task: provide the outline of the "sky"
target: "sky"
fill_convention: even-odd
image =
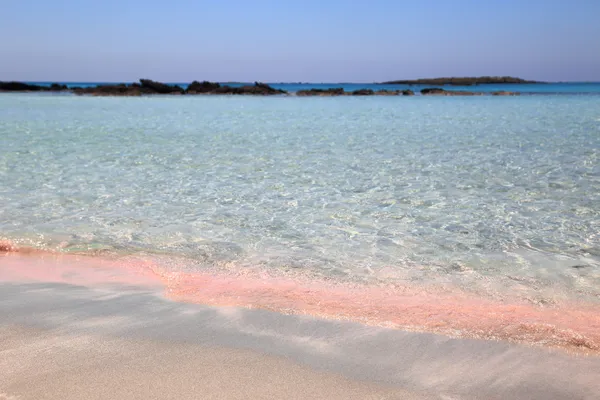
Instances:
[[[450,76],[506,75],[546,81],[600,81],[600,0],[303,0],[40,0],[0,0],[0,80],[95,82],[129,82],[144,77],[169,82],[188,82],[192,80],[290,82],[378,82],[387,80]]]

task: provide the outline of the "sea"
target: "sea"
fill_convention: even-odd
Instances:
[[[81,97],[69,94],[29,93],[0,93],[0,238],[26,246],[69,253],[154,254],[190,261],[173,267],[195,272],[221,267],[240,269],[252,268],[368,285],[395,283],[450,285],[470,293],[498,298],[514,294],[540,305],[569,300],[600,304],[600,83],[557,83],[518,85],[481,85],[446,89],[478,91],[515,90],[527,95],[511,97],[479,96],[474,97],[384,96],[324,98],[217,96]],[[343,84],[273,84],[290,91],[313,87],[420,89],[420,86]],[[90,86],[80,82],[70,86]]]

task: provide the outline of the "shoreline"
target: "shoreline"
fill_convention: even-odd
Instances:
[[[168,299],[185,303],[263,309],[291,315],[306,315],[333,320],[353,321],[372,326],[382,326],[407,331],[435,333],[458,338],[471,338],[520,343],[546,348],[558,348],[578,354],[600,354],[600,305],[580,302],[568,302],[552,305],[538,305],[512,299],[493,299],[474,295],[452,287],[425,286],[408,282],[400,285],[354,284],[333,281],[322,278],[280,274],[258,269],[239,269],[233,265],[206,271],[186,271],[184,260],[171,257],[144,255],[112,256],[57,253],[29,248],[17,249],[6,242],[0,244],[0,282],[47,282],[80,285],[92,288],[108,284],[143,287],[160,292]]]
[[[498,398],[561,399],[592,399],[600,389],[600,357],[585,357],[502,342],[450,338],[439,335],[365,326],[361,324],[232,307],[216,307],[168,301],[145,287],[115,285],[93,288],[69,284],[31,283],[13,281],[0,284],[0,395],[12,400],[49,399],[159,398],[164,399],[190,398],[201,392],[207,398],[243,398],[420,399],[489,399]]]

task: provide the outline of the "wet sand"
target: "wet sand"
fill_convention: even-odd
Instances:
[[[279,399],[421,399],[434,398],[383,385],[350,380],[338,374],[315,371],[281,357],[268,356],[253,351],[202,346],[197,344],[143,340],[130,340],[93,335],[56,332],[14,326],[0,328],[0,350],[4,356],[0,362],[0,399],[64,399],[68,400],[103,399]]]
[[[6,254],[0,258],[0,399],[138,399],[199,398],[232,399],[240,398],[417,399],[495,399],[516,398],[539,399],[595,399],[600,391],[600,356],[573,354],[567,351],[514,344],[504,341],[453,338],[446,335],[419,333],[304,315],[287,315],[266,310],[179,302],[165,297],[164,277],[149,272],[148,265],[120,260],[118,269],[110,259],[94,258],[93,267],[85,257],[44,254]]]
[[[186,259],[153,255],[139,256],[99,256],[64,254],[29,249],[3,253],[0,280],[66,283],[93,287],[109,283],[131,285],[159,291],[162,295],[172,300],[216,306],[235,306],[253,309],[264,309],[287,314],[307,315],[330,319],[352,321],[374,326],[392,327],[412,331],[438,333],[454,337],[500,340],[564,349],[568,351],[586,354],[600,354],[600,303],[566,302],[542,306],[508,297],[497,299],[466,293],[455,287],[434,287],[419,283],[400,285],[359,285],[304,276],[274,275],[270,271],[234,268],[207,271],[189,270]]]

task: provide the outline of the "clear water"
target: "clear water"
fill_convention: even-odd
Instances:
[[[477,292],[520,291],[547,301],[554,295],[600,300],[600,96],[565,95],[461,98],[399,97],[345,98],[174,97],[110,98],[17,94],[0,94],[0,236],[43,247],[60,247],[67,251],[101,248],[121,252],[157,252],[183,255],[194,260],[193,269],[223,264],[283,270],[301,270],[342,280],[402,280],[452,283]]]

